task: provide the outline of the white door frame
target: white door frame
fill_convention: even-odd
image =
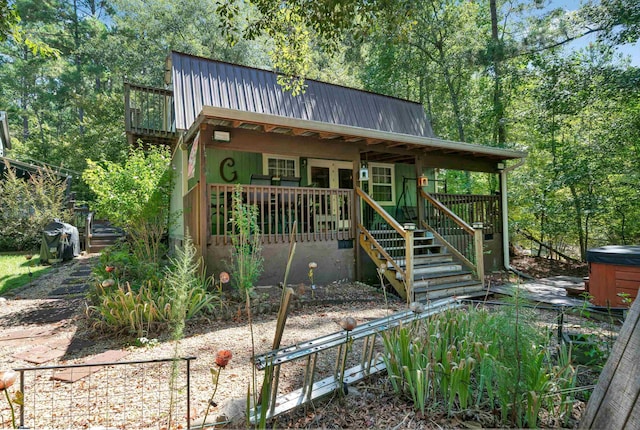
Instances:
[[[329,189],[339,189],[339,169],[353,170],[353,162],[347,161],[320,159],[307,159],[307,178],[310,183],[312,180],[311,169],[313,166],[318,167],[324,167],[329,169]],[[317,214],[316,218],[319,225],[328,221],[326,220],[334,220],[339,216],[338,211],[339,203],[336,196],[333,196],[331,200],[331,214]],[[342,216],[346,216],[349,218],[342,218],[337,221],[338,226],[334,224],[333,228],[346,229],[350,227],[350,214],[344,214]]]

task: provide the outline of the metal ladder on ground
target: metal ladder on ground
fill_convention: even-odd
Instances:
[[[262,393],[262,404],[248,411],[251,423],[258,423],[263,412],[267,420],[307,403],[340,390],[345,390],[347,386],[386,369],[385,363],[381,354],[375,351],[383,347],[380,343],[381,333],[402,325],[425,319],[444,311],[462,306],[461,302],[452,298],[447,298],[421,305],[419,309],[401,311],[373,321],[359,325],[351,331],[343,330],[290,346],[277,349],[254,357],[253,362],[258,370],[264,370],[268,382],[265,386],[269,393]],[[278,382],[281,366],[298,360],[306,360],[302,381],[302,387],[286,394],[278,395]],[[332,353],[332,349],[337,353],[333,373],[319,380],[315,380],[319,353]],[[348,355],[355,341],[362,341],[361,353],[356,365],[346,369]]]

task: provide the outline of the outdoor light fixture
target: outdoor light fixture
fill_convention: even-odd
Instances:
[[[220,131],[216,130],[215,132],[214,130],[213,140],[217,142],[230,142],[230,133],[225,131]]]
[[[368,181],[369,179],[369,174],[368,167],[366,162],[362,162],[361,167],[359,171],[359,180],[362,181]]]
[[[420,187],[424,187],[428,185],[428,178],[423,174],[419,177],[418,178],[418,186]]]
[[[498,162],[496,166],[498,170],[504,170],[505,166],[505,164],[501,162]]]

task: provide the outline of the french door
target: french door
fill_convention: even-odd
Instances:
[[[309,181],[312,186],[320,188],[337,189],[353,189],[353,162],[316,159],[308,159],[307,164]],[[350,228],[350,209],[344,196],[337,194],[333,194],[328,198],[325,196],[320,196],[313,202],[314,208],[316,231],[329,230],[342,230]]]

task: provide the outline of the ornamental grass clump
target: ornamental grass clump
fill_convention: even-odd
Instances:
[[[144,281],[137,285],[111,277],[120,270],[117,264],[105,266],[114,268],[104,271],[108,277],[99,283],[91,294],[92,303],[87,312],[94,321],[94,327],[107,332],[128,335],[138,338],[161,332],[168,329],[174,338],[182,336],[184,320],[189,320],[202,313],[212,313],[219,298],[219,291],[212,287],[213,279],[201,274],[199,263],[195,259],[195,248],[188,238],[183,247],[176,249],[176,258],[170,260],[162,278]]]
[[[569,394],[575,385],[575,370],[566,351],[562,349],[553,357],[550,351],[550,333],[535,326],[522,308],[516,305],[489,312],[483,309],[448,310],[427,320],[401,326],[382,334],[385,351],[384,359],[392,388],[409,399],[417,410],[425,414],[427,405],[439,403],[445,405],[450,416],[472,407],[498,411],[501,419],[493,425],[509,424],[519,427],[536,427],[541,409],[566,420],[570,416],[572,399]]]

